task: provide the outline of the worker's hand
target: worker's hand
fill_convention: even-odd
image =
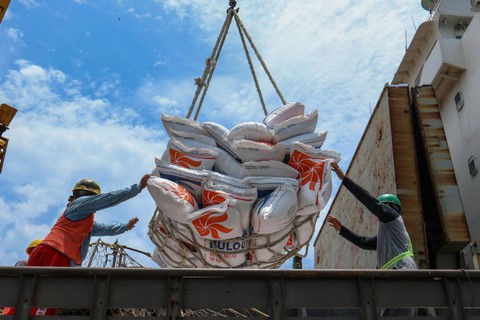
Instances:
[[[330,224],[329,225],[339,232],[341,231],[342,225],[339,220],[334,217],[329,215],[329,216],[326,217],[326,221]]]
[[[332,170],[334,171],[339,179],[342,180],[345,178],[345,175],[341,168],[339,166],[337,162],[332,162],[331,165]]]
[[[150,178],[150,174],[145,174],[141,179],[139,184],[140,190],[144,189],[146,187],[148,179]]]
[[[134,228],[136,223],[140,220],[136,217],[131,219],[130,220],[127,225],[128,230],[130,230]]]

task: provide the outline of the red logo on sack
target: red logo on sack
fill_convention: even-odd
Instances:
[[[319,184],[321,189],[323,182],[323,172],[325,163],[323,162],[318,162],[320,163],[315,163],[310,169],[309,171],[305,172],[301,175],[301,178],[300,185],[303,186],[309,183],[309,184],[308,188],[311,190],[315,190],[315,185]]]
[[[303,186],[309,184],[308,188],[311,190],[315,190],[316,183],[319,183],[321,187],[323,183],[323,174],[325,162],[321,161],[325,158],[313,158],[306,154],[299,152],[296,149],[291,156],[288,165],[300,172],[300,185]]]
[[[203,195],[203,202],[205,207],[212,205],[220,204],[226,201],[226,194],[224,194],[217,192],[206,190],[204,190]]]
[[[193,208],[195,205],[195,201],[192,195],[183,187],[182,186],[175,183],[166,184],[170,187],[168,188],[164,187],[163,186],[164,190],[173,192],[179,199],[184,200],[190,203]]]
[[[169,151],[171,164],[175,164],[186,168],[195,168],[200,167],[201,163],[201,161],[196,161],[191,158],[187,155],[183,153],[171,148]]]
[[[234,228],[227,228],[220,224],[228,219],[228,215],[225,211],[221,216],[214,216],[217,212],[212,212],[208,213],[201,217],[192,221],[192,223],[198,232],[200,236],[205,237],[211,234],[214,239],[220,239],[219,232],[226,233],[230,233]]]

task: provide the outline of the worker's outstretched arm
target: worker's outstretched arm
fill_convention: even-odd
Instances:
[[[377,242],[377,236],[371,237],[366,237],[360,236],[347,228],[341,224],[339,220],[333,216],[329,215],[326,219],[330,226],[334,228],[344,238],[359,247],[363,249],[370,250],[376,250]]]
[[[121,234],[127,231],[132,229],[139,220],[137,217],[130,219],[128,223],[124,223],[108,224],[100,223],[95,221],[91,231],[91,236],[109,236]]]
[[[345,175],[337,163],[331,163],[332,170],[336,173],[338,178],[343,181],[343,185],[371,212],[378,217],[381,222],[387,223],[396,219],[400,214],[392,208],[380,202],[367,191]]]
[[[344,226],[342,226],[342,227],[339,234],[344,238],[349,241],[361,248],[363,249],[370,250],[376,250],[377,246],[377,236],[369,237],[367,237],[361,236],[353,232]]]
[[[83,219],[93,212],[108,208],[130,199],[138,195],[145,186],[150,176],[151,175],[147,174],[142,177],[139,184],[135,184],[130,187],[106,193],[90,196],[85,196],[78,198],[70,203],[66,210],[65,215],[70,220],[78,221]]]

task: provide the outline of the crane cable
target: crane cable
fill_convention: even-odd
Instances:
[[[236,1],[229,1],[229,7],[227,10],[227,15],[210,57],[205,60],[206,66],[201,79],[196,77],[195,82],[197,89],[188,112],[186,118],[190,118],[192,114],[200,94],[202,94],[193,120],[197,120],[212,77],[224,43],[234,16],[239,31],[243,46],[255,84],[263,109],[265,115],[267,115],[268,111],[262,94],[245,39],[246,37],[255,53],[269,79],[283,104],[287,104],[284,98],[260,54],[247,31],[238,14],[239,9],[235,9]]]

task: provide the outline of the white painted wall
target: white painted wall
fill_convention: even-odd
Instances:
[[[460,41],[467,70],[462,74],[460,79],[455,86],[451,88],[440,103],[441,107],[441,115],[445,130],[457,179],[472,240],[480,244],[480,172],[473,177],[469,174],[468,160],[472,155],[476,157],[476,163],[480,167],[480,35],[480,13],[476,13],[468,28]],[[458,111],[455,104],[454,97],[458,91],[462,92],[465,103],[464,107]]]

